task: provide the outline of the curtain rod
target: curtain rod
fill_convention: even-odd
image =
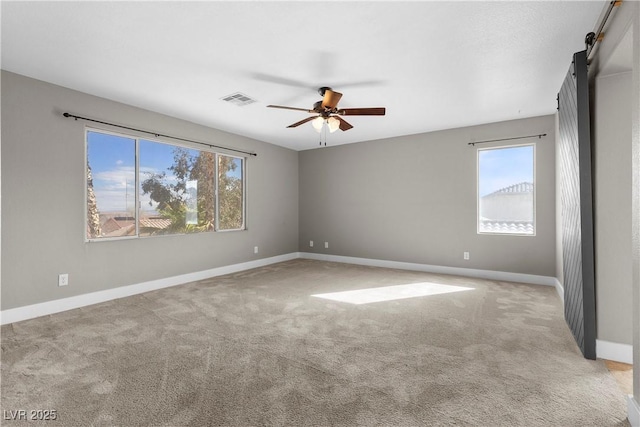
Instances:
[[[499,139],[488,140],[472,142],[469,142],[468,145],[474,146],[477,144],[487,143],[494,142],[504,141],[521,139],[532,138],[536,137],[540,139],[545,136],[547,136],[546,132],[545,134],[531,135],[527,136],[515,137]]]
[[[256,153],[235,149],[217,145],[184,138],[154,132],[121,125],[84,117],[75,115],[66,112],[62,115],[67,118],[73,118],[77,121],[79,119],[83,120],[107,125],[139,132],[146,133],[152,135],[156,137],[163,137],[207,146],[210,148],[218,148],[230,151],[246,154],[252,156],[257,156]]]

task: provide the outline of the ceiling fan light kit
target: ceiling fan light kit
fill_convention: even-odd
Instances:
[[[320,133],[322,129],[324,123],[324,119],[322,117],[318,116],[319,117],[314,118],[311,122],[312,125],[317,132]]]
[[[326,120],[330,133],[332,133],[339,129],[340,123],[340,121],[335,117],[330,117]]]
[[[335,117],[331,117],[325,118],[321,116],[317,116],[311,121],[312,125],[317,132],[320,133],[323,127],[326,123],[330,133],[333,133],[339,129],[340,125],[340,121]]]
[[[307,122],[311,121],[314,128],[317,132],[321,132],[324,125],[326,124],[330,132],[332,133],[339,129],[345,131],[354,127],[340,116],[352,115],[381,116],[385,115],[386,111],[385,107],[365,108],[358,108],[338,109],[337,106],[342,96],[342,93],[337,92],[328,87],[320,87],[317,92],[324,98],[322,100],[315,103],[312,109],[308,109],[275,105],[268,105],[266,107],[292,110],[297,111],[303,111],[317,115],[301,120],[286,127],[291,128],[297,127]]]

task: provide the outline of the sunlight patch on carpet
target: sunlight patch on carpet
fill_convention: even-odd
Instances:
[[[354,304],[363,304],[427,296],[472,290],[473,288],[432,283],[424,282],[418,283],[363,289],[339,292],[311,295],[315,297]]]

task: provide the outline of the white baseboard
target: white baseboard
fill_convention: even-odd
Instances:
[[[295,252],[278,256],[240,263],[187,274],[104,290],[56,300],[6,310],[0,311],[0,324],[7,324],[65,311],[138,294],[151,291],[241,271],[299,258],[299,253]]]
[[[562,303],[562,304],[564,308],[564,288],[561,282],[556,278],[554,278],[555,282],[554,285]]]
[[[61,312],[146,292],[250,269],[299,258],[311,259],[388,268],[420,271],[433,273],[465,276],[485,279],[542,285],[555,286],[562,298],[561,286],[556,278],[543,276],[486,270],[451,267],[383,260],[301,252],[291,253],[192,273],[104,290],[56,300],[0,311],[0,324],[7,324]]]
[[[299,257],[310,259],[345,263],[378,267],[420,271],[432,273],[465,276],[493,280],[515,282],[540,285],[553,286],[558,287],[559,283],[555,277],[506,272],[443,266],[383,260],[366,258],[362,258],[324,254],[301,252]]]
[[[631,345],[612,342],[596,339],[596,358],[605,359],[628,364],[633,364],[633,346]]]
[[[640,404],[634,399],[633,395],[628,395],[628,419],[632,427],[640,427]]]

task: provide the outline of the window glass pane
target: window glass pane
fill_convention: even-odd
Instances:
[[[87,134],[87,238],[92,239],[110,237],[135,236],[135,140],[130,138],[90,131]]]
[[[478,191],[479,205],[478,232],[485,233],[524,234],[533,235],[535,231],[534,212],[534,145],[488,149],[479,149],[478,154]]]
[[[210,231],[214,230],[214,193],[215,157],[213,153],[144,140],[139,140],[140,196],[139,232],[141,236]]]
[[[218,155],[218,192],[219,214],[219,230],[240,229],[244,227],[244,216],[243,171],[243,159],[230,156]]]

